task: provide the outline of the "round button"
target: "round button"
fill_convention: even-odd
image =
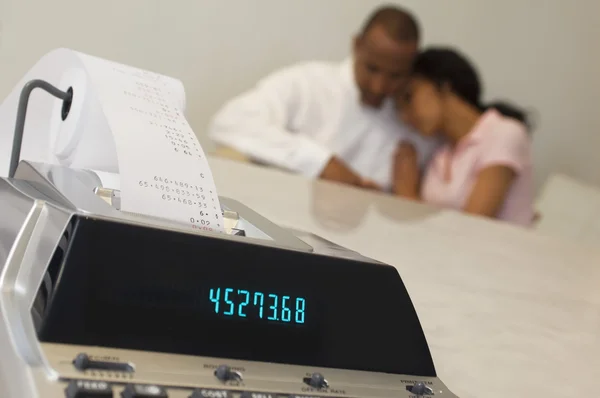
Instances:
[[[214,374],[220,381],[224,382],[232,380],[241,378],[240,374],[234,371],[232,371],[230,367],[226,365],[221,365],[215,370]]]
[[[229,366],[225,365],[220,365],[215,371],[214,373],[217,378],[222,381],[227,381],[231,379],[231,369]]]
[[[313,387],[316,388],[322,388],[327,387],[328,384],[323,375],[319,373],[313,373],[311,376],[308,384]]]
[[[425,385],[426,384],[422,382],[418,382],[412,387],[411,392],[416,395],[428,395],[431,393],[431,389]]]

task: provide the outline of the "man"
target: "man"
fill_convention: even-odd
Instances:
[[[321,178],[370,188],[377,187],[389,191],[392,186],[392,168],[395,150],[400,140],[408,140],[416,146],[422,166],[434,148],[434,143],[419,136],[402,123],[397,116],[392,98],[395,94],[404,89],[409,77],[413,60],[418,50],[419,30],[417,22],[407,11],[397,7],[382,7],[372,14],[353,43],[353,58],[338,64],[319,62],[307,62],[278,71],[259,82],[256,87],[227,103],[215,117],[210,128],[210,136],[218,144],[237,150],[255,161],[290,170],[312,178]]]

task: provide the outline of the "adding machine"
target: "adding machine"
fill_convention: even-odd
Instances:
[[[393,398],[438,397],[457,398],[438,378],[423,330],[397,268],[361,256],[309,233],[281,228],[234,200],[220,197],[225,232],[204,232],[173,221],[122,211],[120,190],[93,171],[19,159],[27,98],[20,101],[9,177],[0,178],[0,398]],[[71,96],[38,79],[28,90],[39,87],[64,100],[63,119],[68,115]]]
[[[309,234],[278,227],[238,202],[221,197],[227,233],[198,232],[169,221],[119,211],[119,192],[105,187],[93,172],[21,161],[14,178],[0,180],[0,396],[13,398],[153,397],[168,398],[233,397],[237,398],[382,397],[454,396],[437,377],[434,364],[414,307],[397,270]]]

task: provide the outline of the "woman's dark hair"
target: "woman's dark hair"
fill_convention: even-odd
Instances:
[[[505,116],[518,120],[524,124],[528,129],[531,129],[527,113],[523,110],[506,102],[496,102],[485,106],[481,104],[481,85],[478,73],[475,68],[468,59],[457,51],[449,48],[429,48],[419,54],[416,59],[413,68],[413,75],[422,77],[432,82],[440,88],[447,84],[453,92],[469,103],[477,107],[483,111],[487,109],[493,108]]]

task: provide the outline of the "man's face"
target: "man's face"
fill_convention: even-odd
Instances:
[[[381,26],[374,26],[363,35],[356,38],[354,44],[354,69],[355,77],[361,96],[361,103],[378,109],[388,96],[396,95],[400,91],[404,90],[409,80],[413,60],[417,53],[418,45],[417,41],[398,41],[391,38]]]

